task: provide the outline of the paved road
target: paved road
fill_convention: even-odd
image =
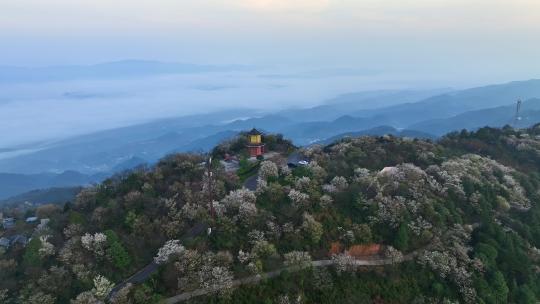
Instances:
[[[232,287],[237,287],[242,285],[259,283],[260,281],[277,277],[285,271],[294,272],[299,271],[305,267],[293,266],[290,267],[286,267],[273,271],[240,279],[233,280]],[[406,255],[400,260],[395,260],[388,258],[384,258],[380,257],[367,259],[360,259],[354,260],[353,265],[358,266],[379,266],[390,265],[414,259],[423,249],[412,252]],[[182,293],[164,300],[164,303],[169,304],[173,304],[185,301],[195,297],[211,294],[216,292],[228,286],[219,286],[215,287],[198,289],[193,291]],[[335,264],[335,260],[318,260],[311,262],[311,267],[327,267]]]
[[[248,189],[252,191],[256,191],[257,187],[257,184],[258,174],[255,174],[255,175],[248,177],[244,182],[243,186]]]
[[[108,299],[112,298],[115,294],[129,283],[134,284],[139,284],[144,282],[153,274],[159,269],[159,265],[152,261],[152,262],[137,272],[127,279],[117,285],[113,288],[109,294]],[[197,223],[181,237],[181,241],[185,241],[195,237],[201,234],[207,230],[207,224],[203,223]]]

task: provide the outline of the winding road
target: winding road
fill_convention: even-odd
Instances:
[[[274,278],[280,276],[285,271],[296,272],[306,268],[307,267],[295,266],[281,268],[270,272],[269,272],[244,278],[233,280],[232,285],[233,288],[243,285],[250,284],[254,284],[264,280]],[[381,258],[383,257],[364,259],[357,259],[353,261],[352,265],[357,266],[366,266],[364,267],[391,265],[398,263],[400,263],[414,259],[418,254],[425,249],[421,249],[403,256],[403,258],[396,260],[389,258]],[[223,285],[207,288],[203,288],[188,292],[182,293],[164,300],[164,303],[169,304],[173,304],[183,302],[192,298],[212,294],[226,288],[232,287],[230,285]],[[336,261],[329,259],[325,260],[311,261],[310,267],[326,267],[334,265]]]
[[[108,299],[111,299],[117,292],[123,288],[128,284],[139,284],[145,282],[153,274],[159,269],[159,265],[152,261],[152,262],[137,272],[127,279],[120,283],[115,286],[108,295]],[[180,240],[185,241],[195,237],[206,231],[208,227],[208,225],[204,223],[197,223],[182,236]]]
[[[246,179],[243,184],[244,187],[251,191],[256,191],[257,187],[257,185],[258,173],[256,174],[251,176]]]

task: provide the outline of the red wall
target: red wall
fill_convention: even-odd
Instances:
[[[251,157],[256,157],[263,154],[263,147],[261,146],[257,146],[259,147],[249,147],[249,152]]]

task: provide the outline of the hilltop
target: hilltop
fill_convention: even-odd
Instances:
[[[540,184],[540,126],[534,126],[528,129],[492,128],[450,133],[438,141],[382,136],[347,137],[325,145],[316,145],[299,149],[283,137],[268,134],[263,138],[267,145],[267,159],[249,159],[245,150],[246,136],[242,134],[219,145],[211,153],[215,159],[210,165],[202,154],[173,154],[160,160],[156,165],[126,172],[82,191],[74,201],[62,207],[49,205],[38,207],[34,215],[51,220],[44,228],[20,221],[34,213],[20,214],[17,209],[5,210],[4,217],[13,216],[18,220],[15,228],[1,232],[5,238],[21,233],[32,238],[26,246],[14,245],[0,255],[0,298],[9,303],[175,303],[188,300],[192,303],[371,303],[496,303],[500,302],[535,303],[540,296],[539,264],[540,258],[540,212],[538,188]],[[287,156],[296,152],[308,161],[305,165],[287,166]],[[254,191],[243,188],[245,181],[252,176],[258,177]],[[225,170],[225,160],[239,162],[235,170]]]

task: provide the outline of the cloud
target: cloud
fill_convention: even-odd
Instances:
[[[326,9],[330,6],[331,2],[330,0],[240,0],[238,4],[242,7],[262,12],[317,12],[322,11]]]

